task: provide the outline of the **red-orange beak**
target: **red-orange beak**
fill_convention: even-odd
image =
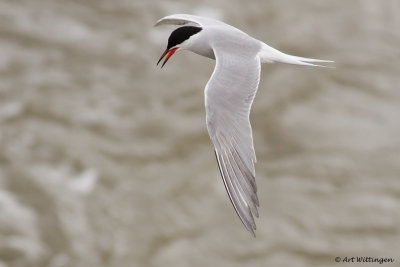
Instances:
[[[178,47],[177,47],[170,49],[166,49],[162,55],[157,63],[157,65],[159,64],[162,59],[166,56],[165,60],[162,65],[161,68],[162,68],[173,54],[177,51]]]

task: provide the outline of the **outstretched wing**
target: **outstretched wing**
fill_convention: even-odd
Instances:
[[[206,87],[205,92],[207,123],[208,132],[212,141],[222,178],[230,199],[239,217],[249,232],[255,237],[254,231],[256,227],[253,216],[259,217],[257,209],[259,205],[256,185],[254,164],[256,160],[253,144],[252,131],[249,119],[250,109],[258,87],[260,75],[260,59],[258,55],[259,48],[245,47],[241,50],[233,45],[221,44],[216,44],[214,48],[216,59],[216,65],[213,73]]]
[[[217,20],[205,17],[198,16],[194,15],[184,14],[173,14],[175,15],[170,15],[160,19],[156,22],[155,26],[164,25],[164,24],[177,25],[184,25],[189,23],[193,23],[198,25],[202,27],[206,26],[221,25],[228,25],[218,20]]]

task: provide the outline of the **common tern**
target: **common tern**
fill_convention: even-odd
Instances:
[[[223,22],[210,18],[185,14],[175,14],[159,19],[155,26],[166,24],[182,26],[174,30],[169,36],[167,47],[157,63],[157,66],[164,57],[163,67],[173,54],[181,50],[188,50],[200,55],[216,60],[215,68],[205,88],[205,101],[207,130],[214,147],[216,157],[223,182],[233,206],[243,224],[254,237],[256,226],[253,216],[259,217],[257,208],[259,204],[255,179],[255,169],[256,157],[253,144],[252,131],[249,118],[251,108],[258,86],[260,78],[261,63],[268,63],[279,62],[291,64],[310,66],[324,66],[312,63],[328,63],[333,61],[301,57],[285,54],[252,37],[240,30]]]

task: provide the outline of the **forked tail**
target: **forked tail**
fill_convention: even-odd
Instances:
[[[334,61],[308,58],[295,56],[286,54],[274,48],[273,48],[262,42],[261,41],[262,47],[262,49],[259,54],[260,55],[261,63],[269,63],[278,62],[290,64],[301,65],[311,66],[326,67],[331,67],[329,66],[321,65],[312,63],[331,63]]]

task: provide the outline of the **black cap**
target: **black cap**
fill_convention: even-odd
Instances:
[[[172,32],[168,40],[167,50],[168,49],[169,49],[184,42],[184,41],[188,39],[193,35],[201,31],[202,29],[203,28],[192,26],[185,26],[177,29]]]

